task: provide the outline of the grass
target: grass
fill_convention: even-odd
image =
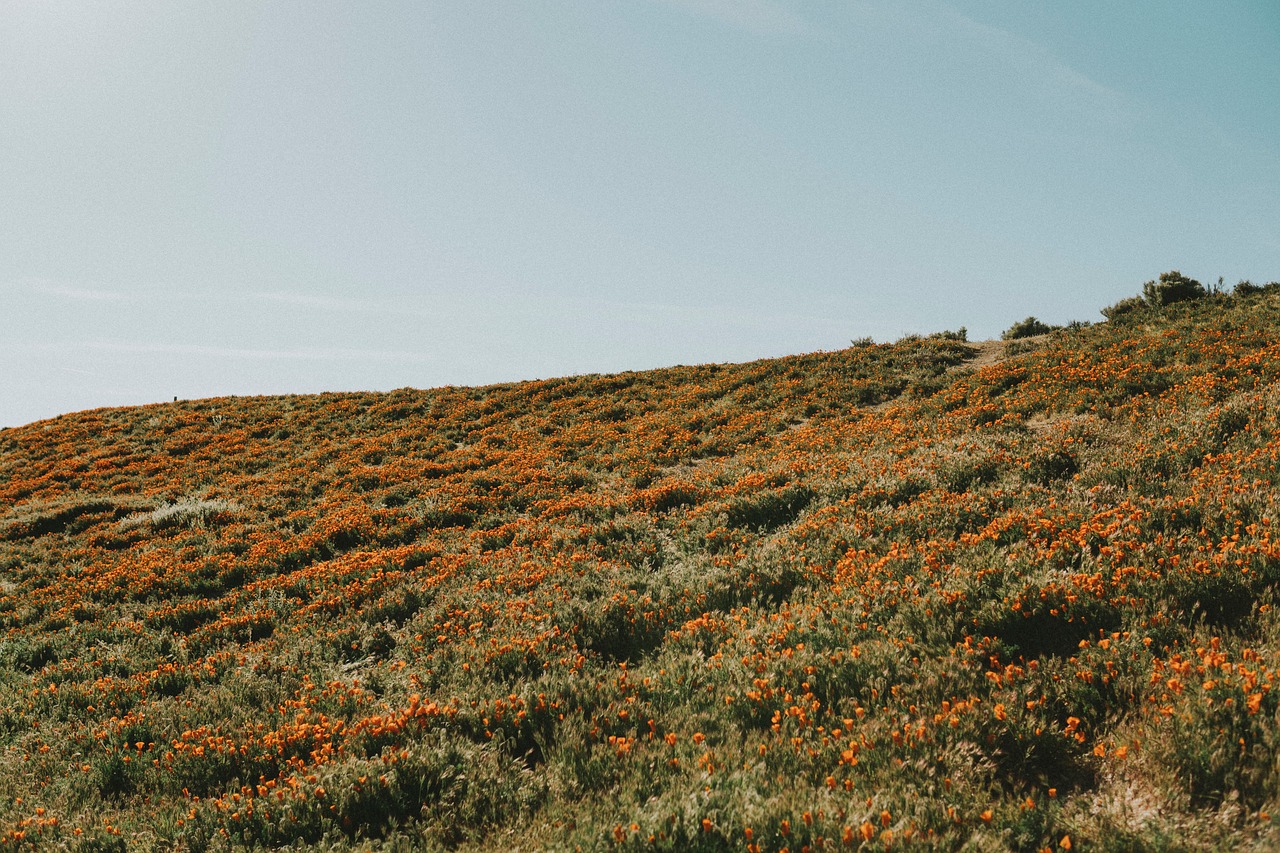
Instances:
[[[235,848],[798,850],[1168,850],[1275,849],[1280,792],[1277,472],[1280,468],[1280,294],[1264,291],[1123,312],[1110,323],[1062,328],[981,367],[967,366],[978,351],[957,332],[767,361],[469,388],[202,401],[85,412],[0,434],[0,849],[213,850]]]

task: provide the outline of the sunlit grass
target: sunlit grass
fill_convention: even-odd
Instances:
[[[0,844],[7,849],[219,849],[229,847],[660,849],[1216,849],[1277,846],[1280,625],[1273,608],[1280,561],[1276,484],[1280,469],[1280,295],[1264,292],[1128,312],[1125,322],[1064,328],[979,369],[967,365],[975,350],[956,333],[767,361],[462,389],[204,401],[88,412],[0,433]]]

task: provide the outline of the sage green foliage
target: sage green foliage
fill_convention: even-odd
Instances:
[[[1122,322],[1141,318],[1148,310],[1148,303],[1140,296],[1132,296],[1120,300],[1112,305],[1100,309],[1100,313],[1110,322]]]
[[[1002,340],[1013,340],[1046,334],[1061,327],[1048,325],[1032,315],[1023,320],[1016,322],[1002,334]]]
[[[1267,292],[1275,292],[1280,291],[1280,282],[1276,281],[1272,281],[1262,285],[1255,284],[1248,280],[1240,280],[1235,286],[1233,290],[1234,295],[1240,297],[1245,297]]]
[[[1210,292],[1201,282],[1183,275],[1178,269],[1159,274],[1158,278],[1144,283],[1140,295],[1128,297],[1101,309],[1100,313],[1110,322],[1137,322],[1145,319],[1150,311],[1157,311],[1176,304],[1200,300],[1207,297],[1220,298],[1225,296],[1220,284]],[[1234,295],[1240,297],[1247,296],[1261,289],[1249,282],[1243,280],[1235,288]]]
[[[1151,307],[1158,308],[1176,303],[1203,298],[1208,294],[1205,287],[1198,281],[1185,276],[1175,269],[1161,274],[1157,279],[1144,283],[1142,293],[1143,298]]]

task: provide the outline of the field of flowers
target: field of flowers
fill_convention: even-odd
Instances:
[[[190,850],[316,846],[329,849],[940,850],[1280,849],[1280,500],[1280,295],[1266,292],[1166,306],[1009,345],[1004,360],[973,368],[974,347],[949,334],[766,361],[467,388],[268,398],[227,398],[78,413],[0,433],[0,849]]]

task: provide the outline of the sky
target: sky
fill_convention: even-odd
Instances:
[[[227,2],[4,0],[0,4],[0,428],[88,408],[221,396],[462,385],[770,357],[965,327],[973,340],[993,337],[1028,314],[1053,323],[1087,319],[1170,268],[1207,282],[1280,280],[1280,4],[1258,2],[949,0],[784,3],[762,0]]]

